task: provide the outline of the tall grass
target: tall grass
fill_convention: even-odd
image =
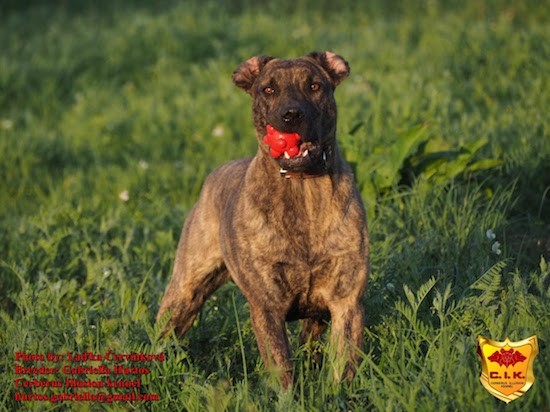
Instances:
[[[518,340],[536,334],[542,347],[535,363],[536,383],[524,396],[508,405],[505,410],[547,410],[550,404],[549,354],[550,294],[547,262],[550,255],[550,160],[548,75],[550,71],[549,8],[542,2],[367,2],[260,1],[198,2],[4,2],[0,7],[0,352],[0,409],[11,410],[411,410],[503,410],[505,405],[488,394],[479,382],[480,364],[475,349],[477,335]],[[363,361],[354,382],[338,386],[331,380],[329,344],[323,341],[313,348],[299,348],[296,324],[288,325],[295,359],[295,384],[291,392],[282,392],[274,375],[260,361],[244,298],[232,283],[223,286],[205,305],[196,324],[184,338],[161,339],[154,317],[169,276],[181,225],[209,172],[224,161],[255,154],[249,98],[231,84],[231,73],[242,60],[259,53],[291,57],[330,48],[349,60],[353,74],[335,91],[339,107],[339,139],[347,157],[353,162],[370,218],[372,273],[364,299],[366,322]],[[159,394],[160,402],[108,404],[21,402],[14,401],[14,353],[109,351],[166,353],[166,361],[153,364],[151,374],[142,376],[145,391]],[[402,179],[418,147],[413,145],[398,159],[387,154],[422,124],[424,144],[441,144],[455,154],[487,138],[487,142],[470,160],[498,159],[502,166],[453,175],[440,168],[437,183],[424,174]],[[320,368],[312,363],[313,351],[324,352],[326,361]]]

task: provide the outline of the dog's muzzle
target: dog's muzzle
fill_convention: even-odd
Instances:
[[[302,109],[298,108],[289,108],[282,114],[281,118],[284,123],[288,125],[295,125],[302,121],[304,117],[304,113]]]
[[[277,159],[278,162],[281,169],[281,174],[285,175],[288,173],[299,173],[316,176],[325,174],[328,172],[327,161],[327,154],[320,145],[310,141],[300,143],[299,147],[300,149],[297,156],[291,157],[287,154],[284,155]]]

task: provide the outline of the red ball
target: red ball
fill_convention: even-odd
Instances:
[[[272,148],[271,147],[270,152],[271,156],[274,158],[279,158],[282,154],[282,152],[280,152]]]
[[[299,147],[297,146],[293,146],[287,149],[287,153],[288,153],[290,157],[294,157],[298,155],[299,153]]]
[[[287,146],[287,141],[284,139],[277,139],[272,145],[272,147],[278,150],[284,150]]]
[[[286,151],[290,157],[296,157],[299,153],[298,143],[300,140],[300,136],[296,133],[284,133],[277,130],[272,125],[266,125],[266,134],[263,139],[264,142],[270,146],[270,155],[275,158],[279,157]]]

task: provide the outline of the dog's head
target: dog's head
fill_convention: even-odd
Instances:
[[[262,151],[267,155],[269,148],[263,140],[268,125],[283,133],[296,133],[300,137],[298,154],[291,156],[287,153],[277,159],[281,167],[290,171],[309,173],[318,173],[324,169],[330,169],[335,142],[336,121],[337,113],[333,92],[336,86],[350,74],[349,64],[341,57],[331,52],[314,52],[306,56],[290,60],[276,59],[269,56],[256,56],[242,63],[233,74],[233,82],[252,96],[253,104],[254,123]]]

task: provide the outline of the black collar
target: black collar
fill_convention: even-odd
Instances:
[[[325,170],[321,171],[318,173],[293,172],[290,172],[282,168],[280,170],[280,175],[286,179],[299,179],[303,180],[304,179],[315,178],[325,176],[329,173]]]

